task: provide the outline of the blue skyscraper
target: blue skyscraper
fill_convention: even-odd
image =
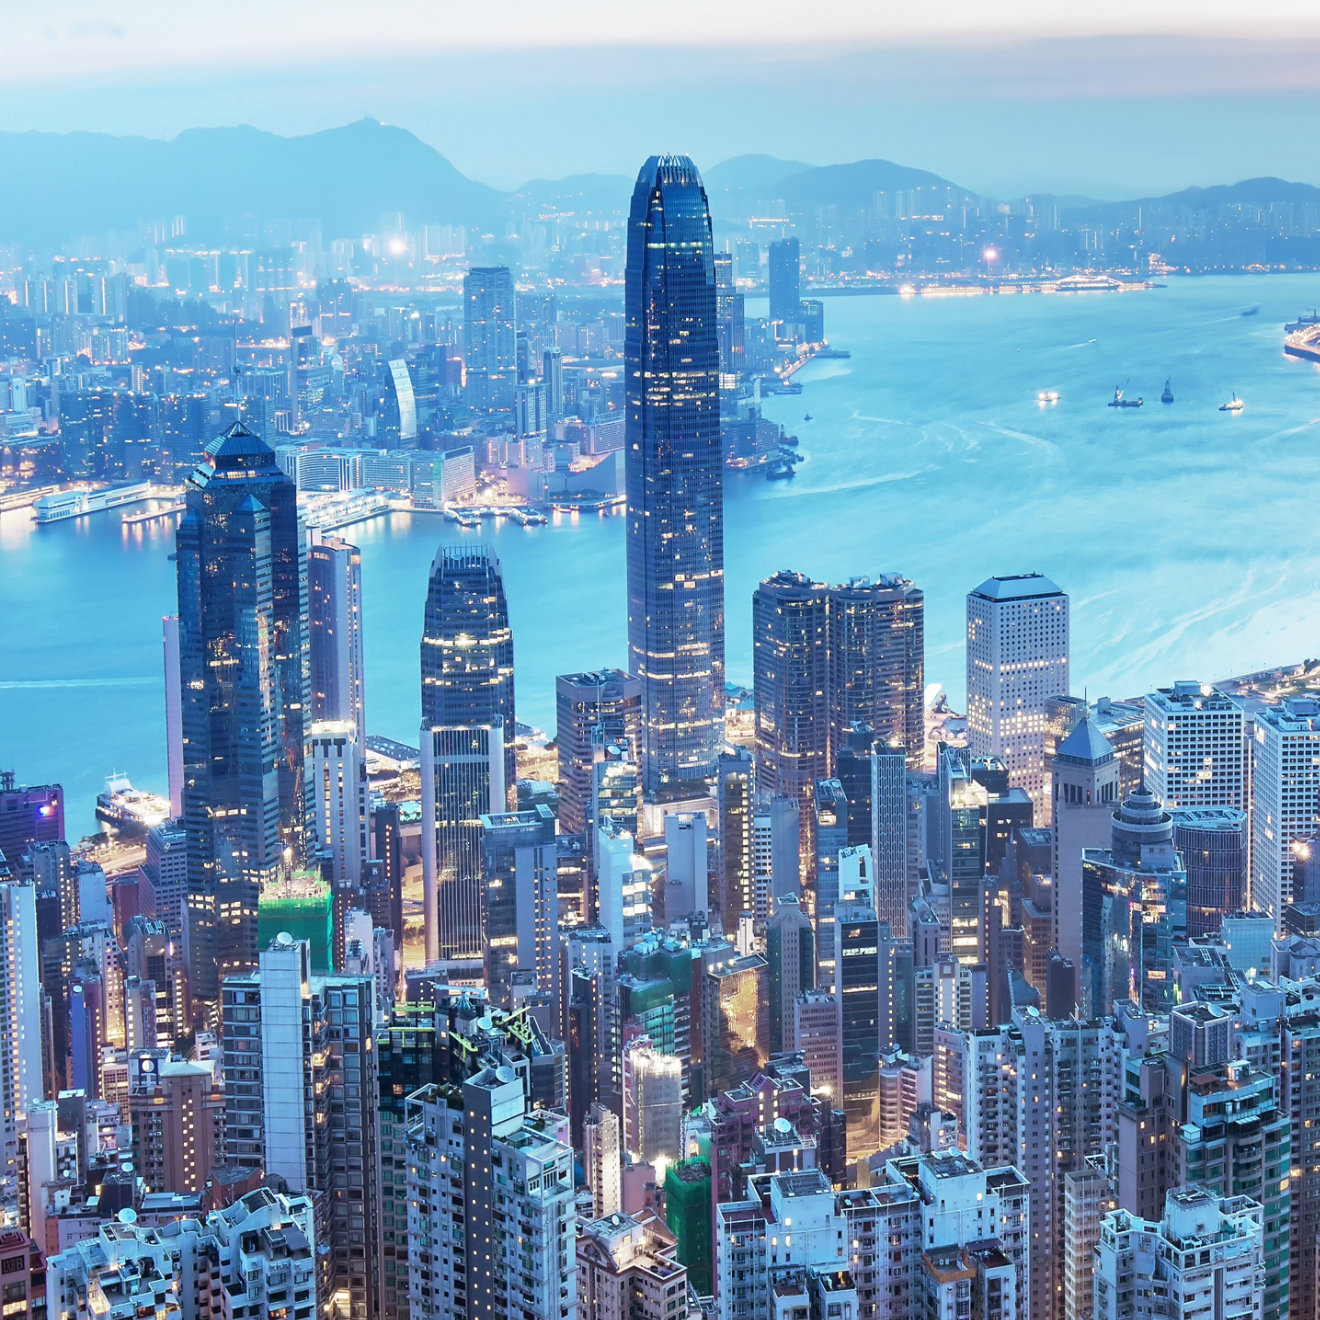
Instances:
[[[306,555],[293,482],[277,468],[273,451],[243,425],[235,423],[205,449],[200,465],[191,473],[177,539],[178,610],[184,768],[183,817],[187,836],[189,921],[186,931],[190,986],[196,996],[215,998],[219,975],[252,968],[257,960],[256,923],[259,888],[289,865],[303,864],[308,811],[304,777],[305,719],[310,697]]]
[[[715,774],[723,733],[724,645],[723,475],[719,425],[719,368],[713,247],[707,198],[696,168],[686,156],[650,157],[637,178],[629,221],[626,290],[626,451],[628,608],[630,669],[641,681],[643,790],[650,796],[674,796]]]

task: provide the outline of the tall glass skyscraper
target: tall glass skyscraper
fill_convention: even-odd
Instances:
[[[473,267],[464,278],[464,332],[466,387],[469,404],[479,412],[506,412],[512,410],[517,374],[517,344],[514,283],[508,267]]]
[[[309,812],[304,779],[305,721],[310,695],[306,555],[293,482],[277,467],[273,451],[243,425],[235,423],[209,445],[187,483],[186,508],[177,535],[178,612],[184,770],[183,817],[187,836],[189,981],[194,995],[214,999],[221,974],[253,968],[257,958],[257,902],[261,884],[277,877],[285,864],[302,865]]]
[[[487,546],[441,546],[432,565],[421,648],[422,710],[421,754],[424,904],[428,958],[482,958],[484,925],[480,816],[504,811],[516,775],[512,636],[499,560]]]
[[[642,684],[642,779],[648,796],[675,796],[715,774],[723,736],[724,636],[723,477],[719,422],[719,365],[713,244],[706,195],[695,165],[685,156],[650,157],[637,178],[629,220],[626,284],[626,451],[628,612],[630,668]]]

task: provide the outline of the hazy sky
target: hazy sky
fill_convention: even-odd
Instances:
[[[248,123],[280,133],[308,132],[371,115],[410,128],[475,177],[500,185],[579,171],[631,172],[654,150],[684,150],[706,165],[741,152],[762,151],[818,163],[881,156],[937,171],[970,188],[1001,194],[1043,189],[1129,195],[1270,173],[1320,184],[1320,7],[1300,0],[1114,0],[1098,7],[1047,0],[951,0],[919,5],[666,0],[658,4],[557,0],[375,5],[307,0],[138,0],[118,2],[0,0],[0,128],[95,130],[169,137],[191,126]]]

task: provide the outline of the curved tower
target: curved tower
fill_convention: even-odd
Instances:
[[[629,220],[626,286],[626,449],[628,617],[630,668],[641,682],[643,784],[648,796],[676,796],[714,776],[723,739],[724,643],[723,475],[719,409],[719,372],[713,244],[707,199],[697,169],[687,156],[650,157],[637,178]]]

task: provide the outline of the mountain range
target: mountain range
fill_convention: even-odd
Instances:
[[[505,216],[546,211],[626,214],[634,181],[622,175],[585,173],[558,180],[533,180],[507,194],[466,176],[441,154],[404,129],[368,120],[291,139],[248,127],[190,130],[169,141],[101,134],[0,133],[0,154],[9,184],[0,194],[0,240],[51,249],[75,236],[134,230],[143,221],[160,223],[184,216],[191,241],[251,238],[264,219],[319,220],[323,238],[354,238],[378,228],[383,215],[400,213],[408,224],[435,223],[487,228]],[[845,211],[867,207],[877,192],[931,188],[972,197],[971,191],[933,173],[878,159],[822,166],[765,155],[743,155],[711,166],[703,173],[715,219],[743,218],[765,203],[782,203],[790,215],[830,206]],[[1230,201],[1247,204],[1320,201],[1320,188],[1276,179],[1253,179],[1235,185],[1188,189],[1163,197],[1104,203],[1073,197],[1055,199],[1063,211],[1116,215],[1140,206],[1211,208]]]

